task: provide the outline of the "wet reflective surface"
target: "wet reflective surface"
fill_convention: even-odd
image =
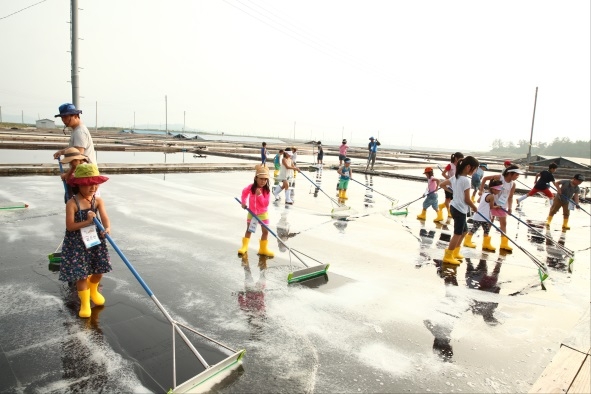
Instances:
[[[245,213],[233,198],[252,180],[252,172],[150,175],[114,175],[100,188],[112,223],[112,237],[166,309],[176,319],[233,348],[247,350],[243,366],[214,390],[221,392],[524,392],[535,381],[590,303],[590,219],[583,212],[574,212],[569,223],[572,230],[562,233],[558,214],[549,232],[542,226],[549,208],[540,197],[527,199],[518,217],[544,235],[509,217],[508,235],[550,269],[543,291],[533,260],[517,248],[510,254],[482,252],[482,230],[472,237],[477,249],[462,248],[465,260],[458,268],[439,264],[454,224],[434,224],[435,211],[428,211],[425,223],[415,219],[421,208],[421,199],[410,206],[408,216],[390,215],[392,202],[367,187],[396,198],[402,203],[416,199],[424,192],[425,183],[358,175],[349,184],[346,215],[333,216],[337,171],[307,172],[314,185],[298,174],[293,205],[285,206],[284,199],[269,206],[271,227],[290,247],[305,254],[306,264],[331,263],[328,275],[304,283],[287,285],[288,273],[305,267],[272,237],[269,244],[276,257],[268,259],[257,257],[259,232],[253,235],[246,258],[236,257],[245,228]],[[64,233],[63,187],[57,177],[1,177],[0,201],[25,201],[30,208],[0,213],[0,375],[0,391],[80,391],[163,392],[172,386],[172,339],[170,325],[114,251],[110,251],[114,269],[101,282],[107,305],[93,308],[91,319],[77,318],[78,297],[48,269],[48,254],[55,251]],[[201,371],[197,360],[176,341],[179,382]],[[189,336],[206,360],[214,362],[227,356],[219,347]],[[563,250],[546,237],[576,253],[572,266]],[[493,244],[498,247],[500,235],[492,228]]]

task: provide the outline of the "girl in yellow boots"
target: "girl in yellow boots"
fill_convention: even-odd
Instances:
[[[495,204],[501,208],[491,210],[491,216],[497,217],[499,221],[501,231],[506,234],[506,229],[507,217],[512,211],[513,197],[516,186],[515,180],[523,173],[517,165],[511,164],[506,167],[501,174],[483,177],[479,191],[479,195],[483,195],[483,189],[486,181],[497,180],[501,180],[501,192],[495,195]],[[501,235],[501,242],[500,249],[511,252],[512,248],[507,237]]]
[[[464,237],[468,231],[466,217],[469,209],[472,208],[473,211],[477,211],[477,208],[471,199],[470,192],[470,179],[467,177],[477,170],[479,165],[478,160],[471,156],[467,156],[458,162],[455,176],[441,182],[440,186],[449,192],[449,186],[451,186],[453,197],[451,203],[451,213],[454,220],[454,233],[444,254],[443,262],[455,265],[459,265],[463,257],[460,253],[460,248]]]
[[[104,305],[105,299],[98,291],[98,286],[103,274],[112,270],[104,234],[110,232],[110,222],[103,199],[95,195],[100,185],[109,179],[100,175],[97,166],[91,163],[82,163],[77,166],[73,177],[68,180],[69,185],[78,186],[78,192],[66,203],[66,231],[63,243],[62,250],[59,280],[69,282],[75,282],[81,303],[79,317],[87,318],[91,316],[91,300],[96,305]],[[97,229],[93,222],[93,218],[97,216],[97,212],[105,229],[104,233],[99,234]]]
[[[500,193],[502,186],[502,182],[499,180],[491,180],[489,183],[489,192],[483,194],[480,200],[477,212],[473,216],[473,225],[470,231],[466,236],[464,240],[463,246],[473,248],[477,246],[472,242],[472,238],[480,226],[482,226],[484,231],[484,239],[482,249],[495,252],[496,248],[492,246],[491,242],[490,231],[491,225],[488,221],[492,221],[491,210],[501,208],[495,204],[495,196]]]
[[[254,182],[244,188],[241,194],[241,202],[243,209],[249,208],[265,225],[269,225],[268,213],[268,209],[270,197],[269,176],[268,168],[264,165],[255,166],[255,173]],[[250,212],[247,216],[247,228],[244,236],[242,240],[242,246],[238,251],[238,255],[241,256],[247,253],[249,243],[251,234],[255,232],[258,224],[257,220],[252,218]],[[268,249],[268,231],[265,227],[261,226],[262,234],[258,254],[271,257],[275,254]]]
[[[457,152],[451,155],[450,162],[445,168],[442,172],[442,174],[445,179],[449,179],[453,178],[456,173],[456,165],[464,156],[461,152]],[[438,206],[438,214],[434,222],[439,222],[443,221],[443,208],[446,208],[448,213],[448,219],[452,216],[450,212],[450,204],[453,198],[453,193],[450,192],[444,189],[445,193],[445,201]]]
[[[344,165],[340,167],[337,172],[340,176],[338,188],[339,192],[338,197],[343,200],[349,199],[347,198],[346,193],[348,186],[349,180],[352,179],[352,170],[350,167],[351,159],[346,157],[343,161]]]
[[[438,200],[437,191],[439,187],[440,180],[433,176],[433,169],[430,167],[426,167],[424,173],[425,176],[427,177],[428,183],[427,189],[425,193],[426,198],[423,202],[423,208],[421,213],[417,217],[418,220],[426,220],[426,215],[428,207],[432,207],[437,213],[439,209],[438,204]]]

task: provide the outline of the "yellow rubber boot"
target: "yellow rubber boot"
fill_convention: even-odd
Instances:
[[[509,245],[509,241],[507,237],[503,236],[501,238],[501,242],[500,249],[502,249],[507,251],[511,251],[514,249],[510,246]]]
[[[473,234],[469,232],[465,237],[464,239],[463,246],[466,247],[472,248],[476,248],[477,245],[472,242],[472,240]]]
[[[428,210],[424,209],[422,211],[417,217],[418,220],[426,220],[426,215],[427,211]]]
[[[566,218],[563,221],[562,230],[568,230],[571,228],[568,225],[568,220],[570,219]]]
[[[270,257],[274,257],[274,253],[269,250],[268,249],[268,240],[260,240],[260,245],[258,253],[260,255],[262,255]]]
[[[493,252],[497,251],[496,250],[496,249],[491,243],[491,236],[484,236],[484,239],[482,247],[483,250],[487,250]]]
[[[432,221],[436,222],[440,222],[444,220],[443,216],[443,212],[441,208],[437,211],[437,217]]]
[[[342,194],[341,198],[345,200],[349,199],[348,198],[346,194],[346,190],[344,190],[346,189],[342,190]]]
[[[90,292],[90,297],[92,301],[95,305],[100,306],[105,304],[105,299],[103,295],[98,292],[98,287],[100,282],[94,283],[90,281],[91,276],[88,276],[88,280],[87,280]]]
[[[460,261],[464,259],[464,257],[460,252],[460,245],[453,250],[452,257],[459,261]]]
[[[550,227],[551,221],[552,221],[553,215],[549,215],[547,218],[546,224],[545,222],[546,227]]]
[[[273,173],[275,179],[276,178],[277,178],[279,174],[279,170],[274,170],[274,175]]]
[[[238,251],[238,255],[243,255],[247,253],[250,238],[246,238],[242,238],[242,246]]]
[[[456,265],[460,265],[462,263],[461,262],[454,258],[453,255],[454,250],[445,249],[443,261],[445,263]]]
[[[91,316],[90,297],[90,290],[88,289],[86,290],[78,291],[78,293],[81,303],[79,313],[79,317],[83,318],[87,318]]]

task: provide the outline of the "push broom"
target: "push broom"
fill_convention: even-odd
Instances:
[[[367,185],[365,185],[358,181],[354,179],[352,179],[353,181],[366,188],[383,196],[391,201],[393,207],[394,205],[394,204],[398,203],[399,200],[391,197],[378,191],[371,187]],[[395,212],[395,211],[394,207],[390,211],[391,214],[396,215],[404,215],[408,214],[408,210],[401,212]]]
[[[252,217],[256,219],[259,223],[283,245],[285,246],[289,253],[294,255],[306,268],[288,274],[287,280],[289,284],[306,280],[321,276],[326,275],[328,269],[331,264],[323,264],[316,260],[311,259],[321,264],[320,265],[311,267],[304,262],[296,253],[261,220],[247,207],[245,209],[249,212]],[[241,205],[242,205],[241,201],[237,198],[234,199]]]
[[[209,380],[219,375],[223,372],[228,372],[232,369],[238,367],[245,353],[245,350],[236,351],[221,343],[199,332],[192,328],[174,320],[162,305],[128,260],[107,232],[105,234],[106,238],[158,308],[172,325],[173,331],[173,387],[172,392],[177,393],[196,392],[204,387],[199,387]],[[175,331],[200,362],[205,369],[204,371],[177,386],[176,381]],[[214,365],[209,365],[179,327],[182,327],[234,353],[218,363]],[[106,231],[96,217],[92,219],[101,232]]]
[[[340,203],[331,197],[318,185],[312,180],[308,177],[302,172],[300,172],[300,173],[319,190],[324,194],[330,199],[332,203],[337,205],[337,207],[332,209],[331,213],[332,213],[340,211],[348,210],[351,208],[349,207]]]
[[[487,222],[492,226],[510,241],[533,261],[538,267],[538,273],[541,283],[543,289],[545,290],[545,286],[544,286],[543,282],[548,276],[548,271],[545,265],[529,252],[519,245],[511,238],[508,237],[505,232],[504,232],[497,226],[491,221],[479,212],[475,212],[478,214]]]

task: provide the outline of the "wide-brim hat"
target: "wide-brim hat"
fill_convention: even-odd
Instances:
[[[264,165],[257,165],[255,168],[255,176],[259,178],[264,178],[269,179],[269,172],[268,168]]]
[[[64,150],[64,158],[60,161],[62,164],[66,164],[71,162],[72,161],[77,159],[80,160],[84,160],[88,161],[88,157],[87,156],[82,154],[77,148],[73,147],[70,147]]]
[[[511,169],[506,171],[507,173],[511,173],[524,174],[524,171],[519,169]]]
[[[373,136],[368,139],[370,140],[374,140],[375,138]]]
[[[82,111],[76,108],[74,104],[69,103],[65,103],[59,106],[59,112],[61,112],[53,117],[58,117],[70,115],[75,115],[80,114],[83,112]]]
[[[284,151],[285,154],[288,154],[288,156],[292,156],[293,152],[292,153],[292,148],[288,147],[289,148],[285,148]]]
[[[101,175],[96,164],[90,163],[82,163],[77,166],[75,171],[74,176],[69,179],[68,183],[72,185],[85,186],[101,184],[107,181],[109,178]]]

